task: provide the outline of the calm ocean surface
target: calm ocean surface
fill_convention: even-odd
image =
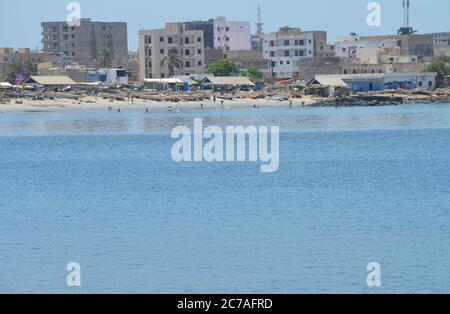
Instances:
[[[332,109],[282,109],[195,111],[177,113],[124,110],[120,113],[97,110],[0,114],[0,292],[87,292],[210,293],[395,292],[450,292],[450,105],[406,105],[398,107]],[[191,126],[195,117],[203,117],[205,125],[280,125],[280,170],[272,174],[263,174],[256,163],[176,163],[172,161],[170,131],[177,125]],[[66,264],[77,261],[82,266],[82,288],[66,287]],[[368,289],[366,264],[377,261],[382,267],[382,288]]]

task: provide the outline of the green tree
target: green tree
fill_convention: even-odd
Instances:
[[[11,84],[15,84],[17,74],[24,73],[30,76],[32,75],[36,75],[38,73],[38,69],[36,64],[32,63],[31,61],[21,62],[19,62],[21,61],[10,64],[8,69],[9,75],[8,73],[7,81],[11,83]]]
[[[265,76],[263,72],[257,68],[254,64],[250,64],[247,69],[241,71],[241,75],[244,76],[248,77],[252,80],[254,81],[263,80]]]
[[[429,72],[435,72],[438,74],[437,78],[438,80],[442,80],[445,76],[450,75],[450,57],[442,57],[434,61],[427,67],[426,71]]]
[[[101,54],[99,56],[99,63],[100,67],[107,68],[111,68],[112,66],[112,57],[111,52],[107,50],[103,50]]]
[[[169,49],[168,53],[161,61],[161,66],[163,67],[167,67],[169,72],[170,77],[174,76],[175,70],[175,68],[178,69],[182,68],[183,64],[183,63],[178,56],[178,51],[176,48],[173,48]]]
[[[239,73],[239,70],[235,63],[229,60],[225,59],[220,59],[215,61],[208,67],[207,72],[210,73],[214,74],[216,76],[231,76],[231,74],[235,73]]]

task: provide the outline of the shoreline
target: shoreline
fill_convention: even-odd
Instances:
[[[59,98],[40,100],[25,98],[12,98],[5,104],[0,102],[0,113],[19,112],[53,112],[73,110],[109,110],[114,111],[130,109],[139,109],[151,111],[156,110],[163,110],[179,112],[185,109],[191,110],[194,109],[247,109],[270,108],[289,108],[356,107],[396,106],[404,104],[422,104],[433,103],[450,104],[450,97],[437,98],[426,95],[414,96],[410,94],[357,94],[339,98],[315,98],[311,97],[287,99],[282,100],[276,97],[270,98],[249,99],[247,98],[237,98],[230,100],[222,99],[218,99],[214,102],[212,99],[201,100],[172,102],[168,101],[159,101],[134,98],[133,100],[120,100],[98,96],[86,96],[76,100],[68,98]]]
[[[121,101],[115,100],[111,102],[107,99],[89,96],[84,98],[79,101],[63,98],[40,100],[23,99],[18,105],[13,98],[9,104],[0,104],[0,112],[38,112],[43,111],[47,112],[71,110],[97,110],[101,109],[106,110],[123,110],[130,109],[155,110],[180,111],[186,109],[202,109],[202,104],[204,110],[213,109],[245,109],[260,108],[290,108],[290,101],[280,101],[269,99],[246,99],[224,100],[223,107],[220,100],[214,101],[210,100],[182,102],[164,102],[135,99],[133,102],[129,101]],[[301,107],[302,101],[306,102],[304,107],[311,107],[316,100],[303,100],[299,99],[292,101],[292,107]]]

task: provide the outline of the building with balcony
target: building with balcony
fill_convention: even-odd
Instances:
[[[187,30],[184,23],[167,23],[163,29],[147,30],[141,30],[139,33],[139,58],[140,80],[158,78],[168,78],[172,76],[180,76],[178,75],[188,76],[205,72],[205,62],[204,35],[203,30]],[[169,50],[177,50],[176,58],[181,62],[181,67],[173,67],[173,73],[171,73],[171,67],[161,64],[165,57],[169,55]]]

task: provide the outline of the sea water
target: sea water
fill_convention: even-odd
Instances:
[[[123,109],[120,113],[101,110],[19,112],[0,114],[0,292],[48,292],[75,293],[82,292],[214,293],[393,292],[450,292],[450,106],[437,104],[371,108],[348,108],[188,110],[177,113]],[[260,173],[258,165],[250,163],[175,163],[171,157],[171,129],[180,125],[192,126],[194,118],[203,118],[205,125],[280,125],[280,165],[277,173]],[[76,261],[81,267],[81,288],[68,288],[66,265]],[[381,287],[369,288],[367,284],[367,264],[375,262],[381,266]]]

